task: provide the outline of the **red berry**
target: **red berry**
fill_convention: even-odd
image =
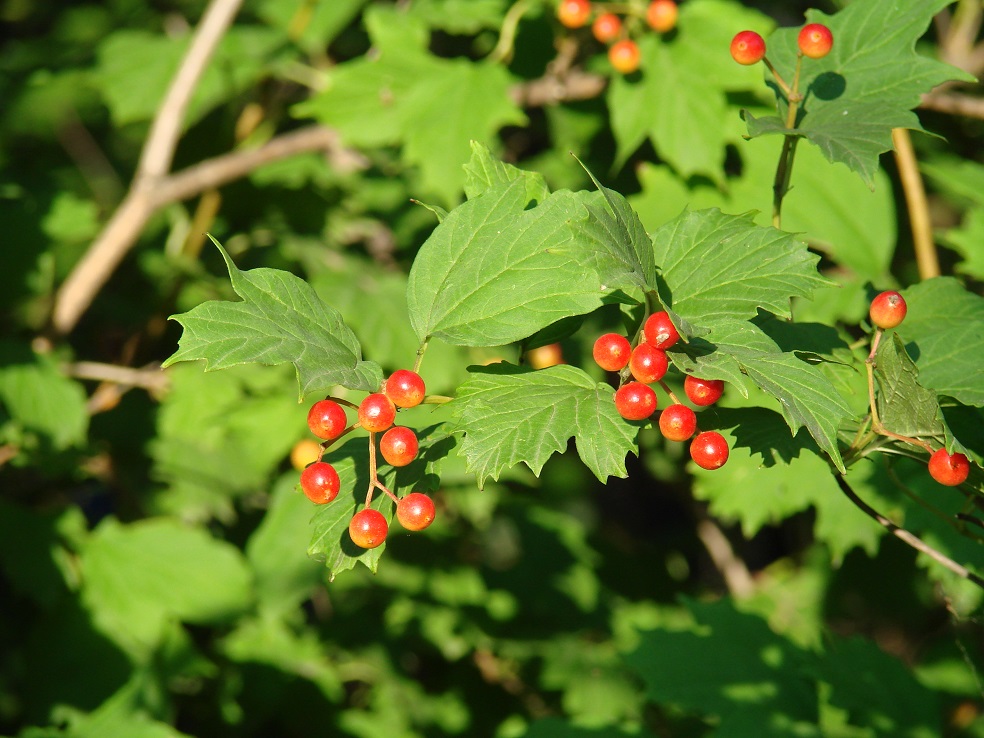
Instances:
[[[724,384],[722,380],[710,380],[702,379],[688,375],[685,379],[684,386],[685,393],[694,404],[700,406],[707,406],[712,405],[719,400],[723,393],[724,388]]]
[[[416,458],[419,448],[418,440],[414,431],[407,427],[395,426],[386,431],[380,439],[380,451],[385,461],[393,467],[402,467],[408,465]]]
[[[823,58],[830,52],[833,42],[832,34],[829,28],[822,24],[812,23],[804,26],[798,36],[798,45],[801,52],[806,56],[815,59]]]
[[[306,467],[302,472],[300,478],[301,489],[310,500],[317,504],[324,504],[332,501],[338,494],[340,487],[339,477],[335,469],[329,464],[325,462],[317,461]]]
[[[870,321],[877,327],[883,329],[895,328],[903,321],[907,313],[907,305],[903,297],[897,291],[885,291],[876,296],[871,303],[869,311]]]
[[[760,61],[765,55],[766,47],[765,42],[761,35],[753,31],[747,30],[737,33],[731,42],[730,53],[735,61],[743,65],[751,65]]]
[[[675,27],[678,16],[678,9],[674,0],[653,0],[649,5],[647,9],[646,18],[648,25],[657,32],[664,33],[671,30]]]
[[[708,470],[714,470],[719,468],[727,462],[729,455],[729,448],[727,442],[721,434],[713,431],[708,431],[697,434],[690,446],[690,456],[698,466]]]
[[[943,447],[932,454],[929,461],[928,468],[931,476],[939,483],[948,486],[956,486],[964,482],[969,477],[970,467],[968,458],[963,453],[955,453],[950,455]]]
[[[619,17],[612,13],[601,13],[595,20],[592,26],[592,31],[594,36],[599,42],[607,44],[613,42],[621,34],[622,23]]]
[[[626,337],[615,333],[608,333],[599,337],[596,341],[593,348],[593,358],[599,366],[607,371],[619,371],[627,365],[630,359],[631,351],[631,345]]]
[[[655,347],[666,350],[676,343],[679,339],[679,333],[671,321],[668,314],[664,311],[660,311],[649,316],[644,325],[644,333],[646,341]]]
[[[635,379],[643,383],[650,383],[658,381],[664,377],[668,368],[668,361],[665,350],[653,347],[650,343],[641,343],[633,350],[629,363],[630,372]]]
[[[408,530],[417,531],[425,529],[433,522],[436,513],[433,501],[425,494],[415,492],[402,497],[399,501],[397,507],[397,517],[402,526]]]
[[[347,419],[344,409],[337,403],[331,400],[325,399],[317,402],[310,408],[307,418],[308,427],[314,435],[325,440],[332,440],[339,437],[347,426]]]
[[[659,420],[659,427],[663,436],[669,440],[678,441],[684,441],[692,437],[696,430],[697,424],[696,414],[687,406],[680,404],[673,404],[662,411]]]
[[[561,0],[557,9],[557,16],[563,26],[570,28],[579,28],[585,26],[590,16],[591,10],[589,0]]]
[[[377,510],[370,508],[365,508],[355,514],[349,524],[349,531],[352,541],[358,546],[365,549],[375,548],[385,541],[388,531],[388,524],[384,516]]]
[[[376,432],[385,430],[391,426],[395,420],[396,410],[394,404],[386,395],[379,393],[374,393],[367,396],[360,405],[358,411],[359,424],[367,431]]]
[[[615,70],[623,74],[630,74],[638,70],[641,60],[641,56],[640,51],[636,43],[630,39],[622,39],[609,47],[608,54],[609,62]]]
[[[644,420],[650,417],[657,408],[657,398],[655,392],[648,386],[639,382],[628,382],[617,390],[615,394],[615,404],[617,412],[624,418],[628,420]]]
[[[421,377],[413,371],[402,369],[396,371],[385,381],[383,390],[386,396],[390,398],[397,407],[406,408],[414,407],[420,404],[425,396],[425,385]]]

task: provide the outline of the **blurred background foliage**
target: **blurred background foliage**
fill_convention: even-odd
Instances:
[[[390,370],[410,365],[417,347],[405,315],[406,270],[436,221],[415,199],[448,209],[461,200],[470,139],[486,142],[506,160],[543,173],[552,188],[591,186],[572,151],[609,186],[627,194],[650,231],[688,206],[768,213],[779,138],[744,142],[740,108],[768,114],[772,100],[760,68],[737,67],[726,54],[733,33],[801,24],[808,2],[683,0],[678,29],[666,37],[641,34],[648,66],[632,78],[613,78],[601,47],[587,32],[562,30],[546,0],[245,0],[194,91],[170,170],[189,174],[190,187],[146,212],[118,269],[106,273],[70,324],[51,322],[60,290],[126,197],[153,120],[206,7],[193,0],[59,2],[0,1],[0,212],[2,235],[0,382],[0,734],[25,737],[164,738],[171,736],[700,736],[983,737],[981,592],[944,574],[851,507],[812,457],[764,460],[739,443],[724,470],[702,473],[649,430],[628,479],[599,484],[573,455],[552,458],[538,479],[520,468],[480,491],[455,454],[444,465],[437,522],[424,535],[394,537],[376,577],[361,566],[328,584],[325,567],[307,557],[312,507],[298,491],[290,453],[307,432],[291,370],[253,366],[207,374],[193,364],[160,371],[179,334],[167,317],[209,299],[233,297],[217,250],[203,245],[205,230],[221,239],[242,268],[274,266],[301,274],[346,317],[369,357]],[[872,191],[854,174],[802,145],[783,222],[823,255],[822,270],[840,285],[796,305],[797,318],[856,330],[871,290],[919,281],[896,163],[886,155]],[[984,124],[969,102],[962,115],[928,104],[919,117],[936,136],[913,136],[929,193],[942,268],[978,292],[984,274]],[[921,40],[920,51],[981,75],[980,1],[948,6]],[[470,351],[434,343],[423,371],[431,392],[452,394],[469,364],[521,357],[522,346]],[[318,144],[250,167],[219,185],[200,179],[202,162],[246,153],[310,126]],[[852,480],[882,511],[898,511],[886,469],[869,464]],[[564,361],[583,365],[593,335],[619,321],[604,311],[560,346]],[[906,519],[931,538],[936,520]],[[966,540],[962,559],[980,558],[980,546]],[[721,416],[745,400],[727,397]],[[817,2],[828,13],[847,3]]]

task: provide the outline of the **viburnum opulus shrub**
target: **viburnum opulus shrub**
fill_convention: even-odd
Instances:
[[[332,576],[360,561],[375,571],[395,509],[405,529],[423,530],[437,515],[432,499],[447,454],[461,454],[479,486],[519,463],[538,473],[551,455],[565,451],[571,438],[583,463],[602,481],[627,475],[626,456],[638,453],[637,433],[652,424],[669,443],[686,443],[689,456],[703,471],[721,470],[735,447],[771,462],[813,456],[836,490],[873,515],[852,488],[866,479],[856,468],[871,456],[908,457],[927,465],[933,480],[957,488],[971,509],[981,496],[980,456],[965,446],[949,419],[982,402],[980,383],[970,383],[981,345],[960,339],[964,326],[934,316],[967,312],[981,316],[981,301],[952,279],[931,280],[904,292],[872,293],[870,319],[849,335],[825,325],[794,320],[792,304],[831,284],[817,269],[819,258],[798,235],[782,230],[782,217],[798,146],[813,145],[870,184],[896,127],[920,127],[911,110],[923,92],[957,73],[914,53],[912,46],[933,10],[910,3],[896,21],[906,30],[875,44],[882,21],[870,1],[829,16],[815,11],[806,26],[777,30],[767,40],[755,31],[736,29],[729,53],[740,66],[763,62],[778,116],[745,115],[749,138],[779,136],[782,143],[772,187],[771,225],[759,225],[751,214],[689,208],[649,233],[628,199],[597,181],[592,191],[550,190],[542,176],[499,161],[484,144],[474,143],[463,181],[467,200],[449,211],[434,206],[435,227],[413,261],[406,293],[406,310],[420,350],[388,378],[377,363],[363,360],[361,347],[342,314],[319,298],[308,284],[291,274],[266,268],[242,272],[220,246],[240,302],[208,302],[176,318],[185,329],[178,350],[167,363],[203,358],[211,370],[246,362],[294,364],[312,433],[322,440],[317,456],[301,475],[301,488],[317,505],[309,553],[324,558]],[[573,336],[591,313],[618,315],[614,330],[596,337],[591,365],[498,363],[469,367],[469,377],[449,397],[426,394],[428,342],[435,339],[461,347],[523,346],[526,351]],[[568,0],[557,5],[558,19],[570,30],[591,24],[597,39],[630,49],[611,58],[618,71],[631,74],[641,62],[639,49],[617,13],[599,14],[591,4]],[[677,5],[658,0],[646,8],[646,23],[660,33],[676,32]],[[436,406],[432,424],[418,431],[400,425],[401,414],[419,404]],[[358,402],[332,395],[336,388],[363,394]],[[722,395],[737,399],[726,409],[717,408]]]

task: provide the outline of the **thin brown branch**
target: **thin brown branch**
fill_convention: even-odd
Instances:
[[[543,107],[564,102],[591,99],[600,95],[606,87],[607,77],[574,69],[569,69],[560,74],[549,73],[543,77],[513,86],[510,91],[510,95],[516,104],[526,107]]]
[[[164,176],[170,169],[187,109],[195,89],[217,46],[240,8],[242,0],[212,0],[206,9],[196,29],[189,48],[178,69],[151,125],[138,165],[134,185],[148,185],[153,178]]]
[[[921,280],[926,280],[940,275],[940,269],[926,194],[909,130],[902,128],[894,128],[892,134],[895,158],[907,205],[919,275]]]
[[[851,501],[858,508],[885,528],[893,535],[912,547],[928,556],[955,574],[984,588],[984,579],[925,543],[921,539],[897,525],[889,519],[875,510],[862,500],[853,490],[841,474],[832,468],[832,473],[842,491]]]
[[[721,529],[713,520],[707,517],[702,517],[697,524],[696,532],[719,572],[721,573],[730,594],[737,598],[745,598],[754,591],[754,583],[751,575],[746,565],[735,553],[733,548]]]
[[[140,368],[136,368],[96,362],[80,361],[65,366],[64,371],[67,375],[78,379],[98,381],[143,388],[155,392],[162,392],[168,388],[170,384],[169,376],[161,370],[160,365],[156,363]]]
[[[161,178],[153,189],[133,187],[110,220],[62,285],[56,296],[51,326],[58,334],[65,334],[71,331],[102,287],[136,241],[151,216],[162,206],[195,196],[208,189],[215,188],[245,176],[260,166],[305,152],[322,149],[352,160],[338,144],[338,134],[324,127],[313,126],[278,136],[259,148],[232,152],[200,163],[175,174]]]
[[[935,91],[922,96],[920,108],[971,118],[984,119],[984,97],[979,97],[953,92],[943,92]]]

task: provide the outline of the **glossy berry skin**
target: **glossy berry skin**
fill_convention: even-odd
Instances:
[[[355,514],[349,524],[349,531],[352,541],[358,546],[365,549],[371,549],[377,547],[385,541],[388,531],[388,524],[384,516],[376,510],[371,508],[365,508]]]
[[[433,522],[436,513],[433,501],[425,494],[415,492],[402,497],[399,501],[397,507],[397,517],[401,525],[408,530],[419,531],[425,529]]]
[[[708,470],[714,470],[723,466],[729,458],[729,448],[727,442],[722,435],[714,431],[708,431],[698,434],[690,445],[690,454],[695,463],[702,468]]]
[[[654,347],[666,350],[675,344],[679,339],[679,333],[671,321],[668,314],[664,311],[660,311],[649,316],[644,325],[644,333],[646,341]]]
[[[718,401],[723,393],[725,383],[721,380],[710,380],[702,379],[688,375],[685,379],[684,385],[684,389],[687,396],[695,405],[702,406],[707,406],[712,405]]]
[[[939,483],[948,486],[956,486],[963,483],[969,477],[970,467],[968,458],[960,452],[950,455],[943,447],[935,452],[930,458],[928,465],[929,472],[933,479]]]
[[[903,297],[897,291],[885,291],[876,296],[870,304],[869,315],[872,324],[881,329],[891,329],[901,324],[907,313],[907,305]]]
[[[331,400],[325,399],[317,402],[310,408],[307,418],[308,427],[316,437],[326,440],[332,440],[339,437],[347,426],[348,421],[344,410],[339,404]]]
[[[731,43],[730,52],[735,61],[743,65],[751,65],[760,61],[765,55],[766,47],[765,42],[761,35],[753,31],[745,30],[736,34]]]
[[[803,27],[798,36],[798,46],[803,55],[815,59],[823,58],[830,52],[833,42],[832,34],[829,28],[822,24],[812,23]]]
[[[659,420],[659,427],[663,436],[669,440],[676,441],[685,441],[693,436],[697,427],[696,415],[693,410],[683,404],[673,404],[662,411]]]
[[[591,13],[591,9],[589,0],[561,0],[557,9],[557,16],[563,26],[573,29],[582,27],[587,24]]]
[[[612,13],[603,13],[598,15],[592,25],[592,32],[595,38],[601,43],[608,44],[616,40],[621,33],[622,25],[621,19],[616,15]]]
[[[665,351],[645,342],[638,345],[632,352],[629,364],[630,371],[633,377],[640,382],[648,384],[662,379],[666,374],[668,367],[668,360]]]
[[[302,471],[300,478],[301,489],[310,500],[317,504],[325,504],[332,501],[337,495],[340,488],[340,480],[336,471],[329,463],[319,461],[311,464]]]
[[[378,432],[386,430],[393,424],[396,414],[396,408],[393,402],[385,395],[381,393],[374,393],[367,396],[360,405],[358,411],[359,424],[367,431]]]
[[[657,408],[657,398],[655,392],[648,386],[639,382],[628,382],[617,390],[615,394],[615,404],[617,412],[624,418],[628,420],[644,420],[650,417]]]
[[[395,426],[386,431],[380,439],[380,452],[386,462],[395,467],[402,467],[408,465],[416,458],[419,448],[418,440],[413,430],[407,427]]]
[[[649,26],[654,30],[661,33],[665,33],[671,30],[676,26],[678,15],[678,8],[674,0],[654,0],[648,5],[646,16],[646,20]]]
[[[596,341],[593,348],[593,358],[599,366],[607,371],[621,371],[629,362],[632,350],[629,340],[625,336],[615,333],[607,333],[599,337]]]
[[[609,62],[615,70],[625,75],[630,74],[638,70],[641,60],[641,53],[636,43],[630,39],[623,39],[616,42],[609,47],[608,54]]]
[[[421,404],[425,396],[425,385],[421,377],[413,371],[402,369],[394,372],[384,383],[383,392],[399,408],[410,408]]]

